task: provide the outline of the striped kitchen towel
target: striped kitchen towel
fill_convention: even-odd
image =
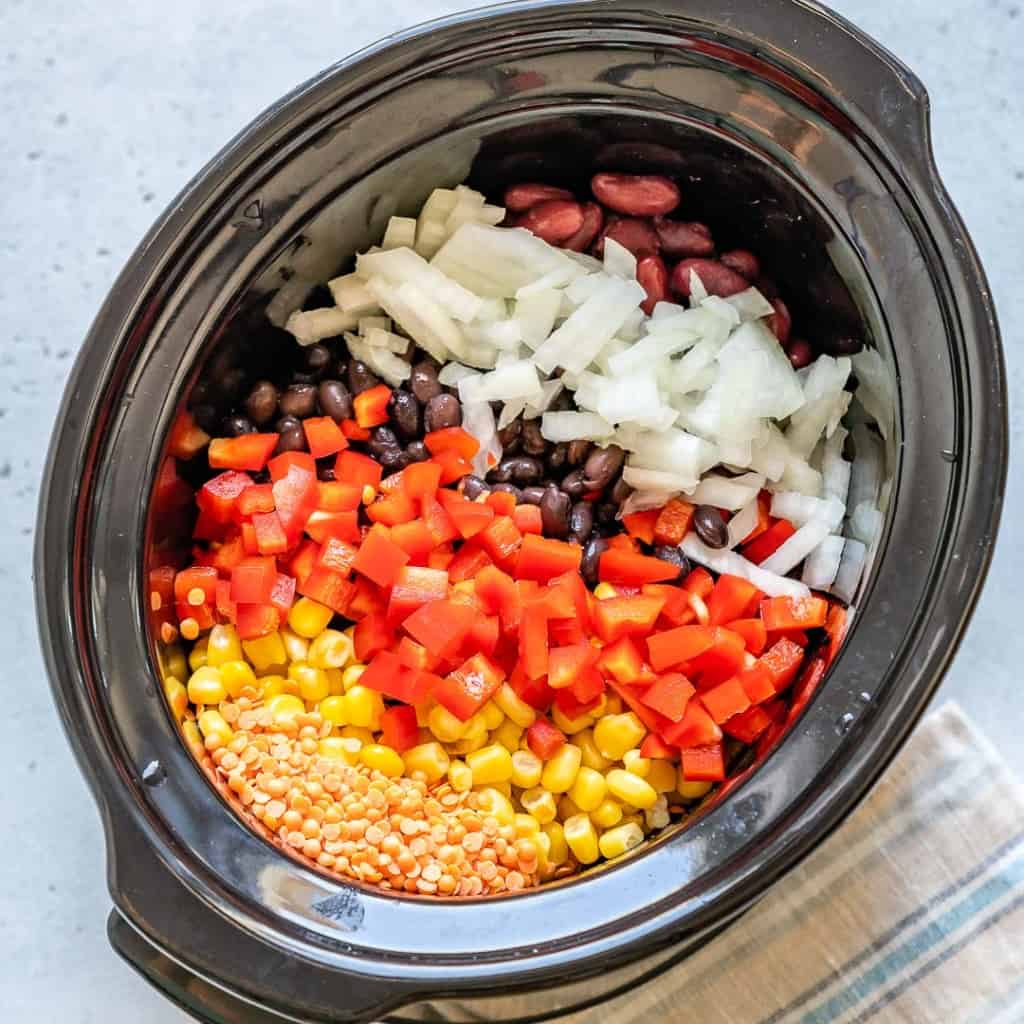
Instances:
[[[661,978],[599,1008],[560,1019],[560,1024],[793,1024],[1021,1024],[1024,1020],[1024,790],[991,745],[976,733],[957,706],[948,704],[923,723],[868,799],[828,841],[727,932]]]

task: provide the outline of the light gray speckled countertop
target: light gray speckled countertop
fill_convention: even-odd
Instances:
[[[2,818],[7,836],[0,855],[0,1005],[11,1022],[50,1020],[71,1024],[179,1024],[185,1019],[151,991],[108,950],[103,927],[108,908],[99,822],[56,722],[37,647],[29,573],[38,484],[50,427],[73,356],[110,284],[158,212],[229,138],[276,98],[337,59],[411,22],[476,6],[457,0],[364,0],[314,5],[287,0],[198,0],[73,3],[62,0],[0,1],[0,480],[6,527],[0,534],[0,600],[8,610],[0,625],[5,662]],[[931,91],[938,162],[989,271],[1006,341],[1014,444],[1021,440],[1024,391],[1024,252],[1023,17],[1019,0],[847,0],[836,5],[916,70]],[[1024,477],[1019,459],[1011,469],[1005,524],[989,585],[943,694],[956,698],[1022,769],[1020,664],[1024,663]]]

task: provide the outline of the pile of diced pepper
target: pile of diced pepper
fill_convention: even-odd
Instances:
[[[196,491],[193,565],[155,567],[149,572],[151,622],[163,649],[165,692],[186,739],[217,785],[255,826],[295,855],[346,877],[409,893],[468,896],[522,889],[626,853],[704,798],[712,787],[766,755],[813,693],[841,642],[846,612],[822,596],[765,598],[750,581],[696,569],[677,583],[678,567],[642,553],[641,544],[678,544],[690,529],[693,507],[681,500],[627,517],[599,561],[599,584],[591,591],[580,574],[581,547],[543,536],[539,509],[501,491],[466,499],[458,482],[471,472],[478,441],[458,426],[426,435],[431,458],[384,478],[379,462],[349,446],[386,418],[391,389],[382,386],[355,397],[355,419],[338,424],[328,417],[304,421],[309,451],[275,454],[277,433],[210,440],[207,459],[215,475]],[[747,556],[762,560],[792,533],[791,523],[770,519],[765,501],[759,525],[745,540]],[[198,429],[184,412],[172,432],[171,453],[187,451]],[[157,491],[182,487],[169,458]],[[335,457],[334,480],[318,480],[316,459]]]

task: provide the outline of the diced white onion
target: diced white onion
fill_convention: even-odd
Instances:
[[[824,445],[822,460],[823,486],[824,497],[839,500],[845,508],[849,491],[853,465],[843,457],[845,441],[848,435],[845,428],[839,427]]]
[[[679,547],[687,557],[719,574],[735,575],[747,579],[770,597],[786,596],[795,597],[805,597],[810,595],[809,587],[799,581],[793,580],[756,565],[737,553],[728,549],[716,550],[708,547],[693,533],[689,533]]]
[[[807,496],[798,492],[776,492],[773,496],[771,506],[771,516],[786,519],[797,526],[802,526],[813,520],[818,520],[828,525],[831,530],[836,529],[842,522],[845,515],[845,504],[835,499],[820,499]]]
[[[848,497],[848,507],[853,508],[863,503],[874,505],[878,504],[883,473],[883,442],[864,423],[857,423],[851,431],[855,450],[855,458],[852,465],[851,479]]]
[[[350,353],[352,357],[365,363],[378,375],[393,387],[397,387],[411,376],[411,365],[386,347],[376,347],[369,345],[366,341],[351,333],[346,333],[344,337]]]
[[[555,443],[572,441],[577,439],[602,440],[610,438],[614,432],[614,427],[595,413],[563,411],[561,412],[545,412],[542,417],[541,432],[545,439]]]
[[[638,490],[632,492],[621,505],[616,518],[620,519],[630,514],[663,508],[675,495],[671,492],[648,490],[642,491]]]
[[[537,375],[536,367],[528,360],[518,360],[505,364],[473,380],[471,393],[476,401],[509,401],[517,399],[532,400],[541,396],[541,388]],[[460,395],[464,383],[460,384]]]
[[[304,311],[294,311],[285,322],[285,329],[292,334],[300,345],[308,346],[328,338],[337,337],[357,327],[357,317],[336,307],[330,307]]]
[[[734,510],[742,508],[756,498],[764,483],[764,477],[755,474],[751,480],[745,481],[740,478],[731,478],[715,475],[705,476],[697,487],[689,494],[689,498],[694,504],[709,505],[730,510]]]
[[[466,342],[459,328],[446,312],[417,287],[410,283],[395,285],[381,277],[373,277],[367,283],[367,287],[388,315],[420,346],[439,362],[445,363],[451,354],[461,357],[466,354]]]
[[[636,280],[637,259],[634,254],[612,238],[607,238],[605,242],[603,266],[606,273],[626,280]]]
[[[357,273],[362,279],[382,278],[394,284],[415,286],[439,306],[454,320],[464,323],[472,322],[481,310],[482,300],[457,282],[449,278],[440,270],[410,248],[401,248],[392,250],[360,255],[357,259]]]
[[[328,282],[328,287],[337,306],[345,312],[363,317],[379,312],[379,303],[366,287],[365,280],[355,273],[334,278]]]
[[[694,478],[663,471],[646,469],[628,465],[623,469],[623,480],[630,486],[637,490],[656,490],[665,492],[675,495],[694,486],[696,482]]]
[[[443,386],[450,387],[454,387],[459,385],[461,381],[467,378],[480,376],[479,372],[456,362],[448,362],[440,371],[438,375],[438,380]]]
[[[805,562],[801,580],[812,589],[826,590],[832,586],[838,573],[846,541],[842,536],[829,535],[810,553]]]
[[[504,403],[502,410],[497,423],[497,429],[502,430],[520,416],[526,407],[526,403],[522,398]]]
[[[853,537],[870,547],[881,532],[882,522],[882,515],[878,508],[868,502],[861,502],[853,508],[850,518],[849,529]]]
[[[732,517],[728,523],[729,549],[735,548],[743,542],[758,525],[760,520],[759,500],[755,497]]]
[[[863,543],[855,539],[848,538],[845,543],[842,557],[837,575],[832,588],[832,593],[847,603],[852,602],[860,582],[866,562],[867,548]]]
[[[752,287],[742,292],[724,300],[736,310],[741,320],[752,320],[772,316],[775,311],[771,304],[760,291]]]
[[[464,403],[462,427],[480,443],[480,448],[473,460],[474,473],[482,478],[501,460],[503,449],[497,436],[495,420],[489,402]]]
[[[361,331],[360,336],[367,345],[376,348],[382,348],[399,355],[405,355],[411,343],[409,339],[380,328],[371,328],[364,333]]]
[[[764,570],[781,575],[789,573],[807,557],[831,532],[828,522],[818,519],[813,519],[800,528],[767,559],[761,564]]]
[[[865,348],[851,359],[860,384],[857,394],[858,399],[871,417],[873,417],[883,438],[888,439],[891,433],[895,415],[896,383],[893,375],[878,350]]]
[[[384,250],[406,247],[412,248],[415,244],[417,225],[417,219],[394,216],[389,219],[387,227],[381,246]]]

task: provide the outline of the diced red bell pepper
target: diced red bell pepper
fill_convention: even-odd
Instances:
[[[643,676],[643,658],[633,639],[628,636],[624,636],[600,651],[598,666],[602,672],[615,678],[618,682],[628,685],[638,682]]]
[[[770,508],[772,500],[772,496],[770,492],[763,490],[758,494],[758,522],[748,535],[740,540],[740,546],[749,544],[766,532],[772,524],[770,513]]]
[[[427,557],[434,548],[433,538],[425,523],[420,518],[407,523],[396,524],[391,530],[391,539],[410,556],[410,561],[414,564],[423,565],[426,561]]]
[[[453,583],[475,579],[481,570],[493,564],[488,554],[477,543],[469,543],[463,545],[456,554],[449,568],[449,577]]]
[[[373,522],[389,526],[410,522],[416,518],[417,512],[415,502],[403,491],[397,490],[392,493],[375,501],[366,508],[368,518]]]
[[[478,615],[475,619],[473,625],[464,642],[463,649],[467,655],[478,652],[493,657],[501,639],[500,623],[497,616]]]
[[[486,505],[494,511],[496,515],[514,516],[515,509],[518,507],[514,495],[503,491],[494,491],[487,495],[485,501]]]
[[[396,650],[398,658],[404,666],[415,670],[431,672],[437,667],[438,659],[430,654],[423,646],[407,636],[403,636],[399,642]]]
[[[352,595],[354,591],[354,584],[337,573],[325,569],[315,568],[303,577],[297,576],[297,589],[299,593],[328,607],[339,614],[349,615]]]
[[[236,617],[235,621],[236,629],[240,639],[244,640],[255,639],[270,634],[278,629],[280,622],[278,612],[274,606],[269,604],[237,604],[236,609]]]
[[[725,681],[737,673],[744,664],[745,650],[743,637],[723,627],[712,627],[714,635],[712,646],[707,650],[690,661],[691,672],[699,679],[699,686],[703,689]]]
[[[742,636],[747,650],[754,655],[760,655],[764,650],[767,643],[767,632],[763,623],[760,619],[752,618],[736,619],[725,624],[730,630]]]
[[[517,579],[544,582],[569,572],[578,572],[582,557],[582,550],[580,546],[528,533],[522,540],[516,570]]]
[[[315,569],[321,545],[315,541],[307,539],[303,541],[287,563],[288,572],[297,579],[300,583],[308,577]]]
[[[463,539],[472,538],[487,528],[495,518],[495,511],[486,504],[467,501],[461,501],[447,505],[446,509]]]
[[[579,573],[574,571],[552,579],[548,585],[548,604],[554,617],[559,617],[555,596],[558,596],[559,602],[564,599],[570,601],[572,610],[567,613],[573,616],[583,630],[589,630],[591,625],[591,616],[590,609],[592,597]]]
[[[626,534],[617,534],[608,539],[608,547],[612,549],[634,554],[639,554],[641,551],[640,545],[636,539]]]
[[[670,673],[660,677],[645,691],[640,699],[643,703],[674,723],[681,721],[691,697],[696,692],[695,688],[684,675],[677,673]]]
[[[356,484],[336,480],[318,482],[317,510],[325,512],[357,511],[362,502],[362,488]]]
[[[703,746],[719,742],[722,737],[722,732],[700,700],[690,700],[687,705],[682,720],[661,730],[660,734],[667,743],[684,749]]]
[[[461,458],[454,450],[441,451],[430,460],[441,468],[441,484],[446,485],[454,483],[473,472],[473,464]]]
[[[752,704],[759,704],[768,700],[774,695],[775,691],[771,673],[766,665],[759,661],[751,667],[742,671],[736,677]]]
[[[251,522],[243,522],[240,527],[244,553],[253,555],[262,553],[260,551],[255,528]]]
[[[414,703],[409,698],[418,678],[419,671],[404,665],[398,655],[382,647],[378,647],[376,638],[370,639],[368,631],[362,645],[371,652],[368,656],[369,662],[359,681],[361,685],[394,699]]]
[[[664,622],[671,626],[677,626],[691,623],[695,617],[690,604],[690,593],[680,586],[667,584],[644,584],[641,589],[641,593],[648,596],[657,596],[662,598],[665,602],[660,615]]]
[[[282,620],[286,618],[295,600],[297,581],[291,576],[278,572],[274,586],[270,596],[270,604],[274,606]]]
[[[344,419],[340,424],[342,431],[348,440],[353,441],[369,441],[372,435],[370,430],[362,427],[353,419]]]
[[[168,453],[175,458],[186,461],[192,458],[210,442],[210,436],[198,426],[191,412],[182,409],[176,416],[168,436]]]
[[[761,656],[760,661],[771,673],[773,687],[777,694],[788,687],[794,679],[804,659],[804,649],[790,640],[785,638],[777,641],[766,653]]]
[[[729,719],[723,726],[723,730],[726,734],[747,744],[754,744],[773,723],[774,719],[763,707],[754,705],[745,712],[736,715]]]
[[[433,697],[461,721],[466,721],[487,703],[505,679],[505,672],[486,656],[479,653],[470,658],[434,687]]]
[[[431,602],[445,600],[448,595],[449,576],[445,571],[407,565],[399,570],[390,594],[387,617],[390,624],[395,625],[401,624],[410,615],[419,608]]]
[[[596,708],[599,699],[595,699],[588,702],[583,702],[577,699],[572,688],[554,691],[554,705],[569,719],[577,719],[588,714]]]
[[[479,535],[479,542],[498,565],[510,565],[523,542],[523,538],[510,516],[498,516]],[[523,579],[521,571],[518,576]]]
[[[595,668],[591,667],[583,672],[571,686],[571,691],[576,700],[585,705],[589,705],[602,696],[606,689],[606,684],[602,675]]]
[[[622,701],[641,721],[651,732],[662,734],[673,725],[670,721],[648,707],[641,701],[642,689],[638,687],[623,685],[612,679],[608,679],[607,684]]]
[[[424,438],[424,444],[433,456],[445,451],[454,451],[462,458],[466,460],[472,460],[480,449],[480,444],[475,437],[460,427],[449,427],[427,433]]]
[[[549,657],[548,625],[547,609],[537,603],[524,608],[519,629],[519,662],[528,677],[532,679],[538,678],[547,674]]]
[[[319,543],[324,543],[332,537],[355,544],[361,540],[358,511],[351,510],[332,512],[318,510],[311,513],[305,524],[305,532]]]
[[[825,626],[828,639],[828,643],[825,650],[825,660],[827,666],[831,666],[837,656],[845,637],[847,625],[847,611],[841,606],[836,604],[831,606]]]
[[[279,516],[275,510],[270,512],[253,514],[251,523],[255,538],[256,547],[261,555],[274,556],[286,553],[291,545],[289,538],[284,530]]]
[[[360,619],[356,624],[353,633],[353,640],[355,655],[360,662],[366,663],[382,652],[389,653],[394,645],[394,634],[383,613],[371,612]]]
[[[315,472],[298,465],[291,465],[285,476],[273,483],[273,491],[277,516],[291,547],[301,538],[307,520],[316,507],[317,493],[317,480]]]
[[[381,743],[401,753],[418,744],[419,732],[415,709],[408,705],[400,705],[388,709],[381,715]]]
[[[595,602],[592,613],[594,630],[600,638],[610,644],[628,635],[646,635],[652,630],[664,604],[664,598],[640,594],[636,596],[609,598]]]
[[[750,707],[751,702],[738,678],[733,677],[701,693],[701,701],[713,719],[720,725],[726,721],[734,715],[744,712]]]
[[[708,571],[702,567],[694,568],[683,582],[683,589],[705,600],[709,597],[713,590],[715,580]]]
[[[556,754],[566,742],[566,737],[564,733],[543,716],[539,716],[526,730],[526,740],[530,750],[541,760],[548,760]]]
[[[794,534],[796,530],[792,523],[785,519],[779,519],[764,532],[742,549],[742,555],[755,564],[760,564],[766,560]]]
[[[720,742],[706,746],[687,749],[682,750],[682,773],[685,780],[690,781],[707,781],[716,782],[725,780],[725,762],[723,746]]]
[[[811,658],[803,668],[793,690],[792,699],[788,714],[788,721],[792,722],[802,711],[816,691],[827,671],[827,665],[824,657],[820,653]]]
[[[400,547],[392,541],[386,528],[376,524],[365,537],[353,563],[354,569],[381,587],[387,587],[394,583],[402,567],[409,563],[409,555]]]
[[[590,668],[598,661],[601,651],[588,643],[550,649],[548,660],[548,681],[550,686],[555,689],[570,687]]]
[[[404,469],[397,472],[392,472],[383,478],[380,487],[380,493],[387,495],[400,490],[404,491]]]
[[[175,577],[173,590],[175,601],[179,603],[189,604],[189,595],[195,590],[201,590],[203,595],[202,603],[212,607],[215,603],[218,574],[216,568],[209,566],[200,566],[194,565],[178,572]]]
[[[446,542],[433,549],[427,557],[427,566],[430,568],[448,570],[454,559],[454,552],[451,542]]]
[[[225,526],[235,518],[236,505],[242,493],[253,484],[252,478],[245,472],[227,471],[206,482],[196,495],[196,503],[203,517],[216,526]],[[197,531],[196,536],[201,536]]]
[[[587,642],[587,635],[576,618],[570,619],[549,619],[549,638],[552,645],[557,646],[571,646]]]
[[[335,464],[335,474],[337,480],[345,483],[357,485],[361,488],[369,486],[375,490],[380,487],[383,472],[383,468],[377,461],[366,455],[347,449],[338,454]]]
[[[157,629],[164,623],[173,624],[175,599],[174,592],[175,569],[171,566],[158,566],[148,571],[147,612],[152,628]]]
[[[440,486],[441,468],[430,460],[418,463],[411,463],[403,472],[403,486],[407,494],[414,500],[419,500],[426,496],[434,496]]]
[[[222,621],[233,623],[237,617],[237,604],[230,597],[230,589],[231,585],[229,580],[218,580],[216,590],[216,598],[215,602],[217,614]]]
[[[421,500],[421,515],[437,546],[460,537],[459,532],[449,514],[433,496],[424,496]]]
[[[236,518],[246,518],[258,513],[267,513],[274,510],[274,498],[271,484],[255,484],[245,489],[239,496],[235,510]]]
[[[279,433],[253,433],[231,438],[215,438],[209,443],[208,454],[210,467],[216,469],[259,471],[265,467],[278,443]]]
[[[327,415],[322,417],[308,418],[303,421],[303,427],[309,450],[314,459],[318,459],[333,455],[347,448],[349,444],[348,440],[333,419]]]
[[[472,607],[443,600],[426,603],[404,620],[403,628],[432,654],[444,658],[452,657],[458,650],[473,626],[477,613]]]
[[[758,591],[757,587],[747,579],[729,574],[722,574],[716,582],[707,603],[710,626],[722,625],[742,617]]]
[[[351,574],[354,562],[357,555],[357,549],[346,542],[330,537],[323,545],[318,555],[317,566],[337,573],[347,579]]]
[[[365,577],[354,577],[352,581],[353,587],[345,616],[354,621],[358,621],[370,614],[384,615],[386,611],[386,601],[384,595],[378,586]]]
[[[245,557],[244,544],[240,532],[227,537],[221,544],[211,545],[211,561],[213,566],[223,576],[228,576],[233,568]]]
[[[368,429],[386,423],[389,417],[388,406],[392,396],[392,389],[385,384],[381,384],[360,393],[353,398],[353,406],[356,422],[361,428]]]
[[[690,661],[709,650],[715,642],[715,631],[711,626],[687,625],[652,635],[647,638],[647,644],[650,663],[655,671],[659,672]]]
[[[243,559],[234,569],[231,576],[231,599],[237,603],[256,604],[268,603],[276,581],[277,571],[276,561],[273,557],[263,556],[250,556]]]
[[[316,461],[305,451],[288,451],[274,457],[269,461],[266,468],[273,483],[285,478],[291,468],[295,467],[315,475],[317,471]]]
[[[575,601],[571,592],[568,587],[558,586],[556,580],[538,592],[537,601],[543,605],[549,618],[560,619],[567,619],[574,618],[577,614]],[[568,579],[567,576],[560,579]]]
[[[671,499],[661,511],[655,524],[653,542],[658,545],[672,546],[677,547],[683,540],[689,531],[695,509],[693,505],[680,499]]]
[[[679,751],[666,743],[656,733],[650,732],[640,745],[640,756],[645,758],[669,760],[679,757]]]
[[[512,515],[517,529],[523,534],[533,534],[540,535],[543,531],[541,509],[537,506],[526,504],[516,505]]]
[[[601,554],[599,566],[599,576],[602,581],[618,585],[637,586],[647,583],[655,583],[673,579],[679,574],[678,566],[657,558],[611,548]]]
[[[522,603],[519,590],[511,577],[495,566],[488,566],[479,570],[475,578],[475,591],[489,614],[499,614],[503,632],[511,632],[517,630],[521,621]]]
[[[803,630],[824,627],[828,613],[828,603],[824,598],[812,597],[792,597],[785,596],[767,599],[761,602],[760,615],[768,632],[776,631]]]
[[[622,521],[627,533],[631,536],[647,544],[653,544],[656,525],[662,510],[658,508],[623,516]]]

